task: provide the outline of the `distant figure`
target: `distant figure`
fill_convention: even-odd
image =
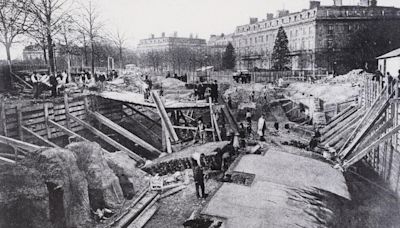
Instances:
[[[266,127],[265,114],[262,114],[258,121],[257,128],[257,134],[259,135],[260,139],[260,141],[265,141],[264,135],[265,133]]]
[[[218,85],[216,79],[211,85],[211,96],[214,103],[217,103],[218,101]]]
[[[252,129],[252,115],[249,109],[247,109],[246,116],[247,125],[247,129],[248,135],[251,135]]]
[[[246,134],[246,130],[243,123],[240,123],[239,128],[239,135],[240,147],[243,147],[241,148],[245,147],[245,140]]]
[[[50,75],[50,80],[49,80],[51,87],[51,95],[52,97],[56,97],[57,95],[57,86],[58,84],[56,76],[53,74]]]
[[[39,74],[36,74],[38,73],[34,71],[32,75],[31,76],[31,80],[33,84],[33,88],[34,98],[39,98],[39,83],[40,79]]]
[[[394,83],[394,79],[392,75],[391,76],[390,72],[387,72],[387,80],[388,92],[389,96],[391,94],[393,90],[392,89]]]
[[[309,145],[310,150],[314,150],[315,148],[316,147],[317,147],[319,141],[317,137],[314,135],[311,139]]]
[[[206,198],[207,196],[205,193],[204,176],[203,172],[202,167],[199,166],[196,160],[192,159],[193,171],[193,175],[195,184],[196,194],[197,198],[203,197],[201,198]],[[199,188],[201,188],[201,195],[200,197]]]
[[[166,77],[166,78],[170,78],[171,76],[170,72],[168,70]]]
[[[397,79],[400,83],[400,70],[399,68],[398,73]]]
[[[159,96],[163,96],[164,92],[162,85],[161,84],[159,92]]]
[[[201,143],[205,143],[205,126],[202,120],[203,119],[199,119],[197,125],[197,126],[194,137],[194,141],[196,140],[196,136],[199,135],[199,136]]]
[[[382,73],[378,70],[377,69],[372,79],[374,81],[379,82],[380,81],[382,77]]]
[[[99,75],[99,78],[100,90],[103,90],[104,88],[104,83],[106,80],[106,75],[103,73]]]
[[[228,96],[228,106],[231,110],[233,108],[232,104],[232,100],[230,96]]]
[[[279,123],[277,122],[274,123],[274,127],[278,132],[279,130]]]
[[[250,97],[251,102],[254,102],[255,100],[255,91],[253,90]]]

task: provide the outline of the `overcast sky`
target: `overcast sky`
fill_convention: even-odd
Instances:
[[[292,12],[308,8],[309,4],[309,0],[282,0],[278,1],[274,0],[93,0],[102,14],[102,19],[104,22],[106,30],[114,30],[118,29],[126,34],[129,40],[128,43],[129,47],[135,47],[137,43],[140,39],[147,38],[152,34],[160,37],[161,32],[166,32],[167,35],[177,31],[179,36],[184,36],[188,37],[190,33],[197,34],[201,38],[209,39],[210,34],[232,33],[236,26],[248,23],[250,17],[257,17],[260,19],[266,18],[266,13],[275,13],[280,9],[286,9]],[[395,6],[400,8],[400,0],[378,0],[378,5],[385,6]],[[14,48],[13,58],[22,56],[22,48],[20,46]],[[343,0],[343,4],[357,4],[359,0]],[[322,0],[322,5],[331,5],[334,0]],[[0,54],[0,58],[5,58],[5,50],[3,49]],[[86,0],[75,0],[78,1],[88,1]]]

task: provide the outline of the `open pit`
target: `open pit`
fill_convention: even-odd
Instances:
[[[224,227],[383,227],[395,227],[399,220],[397,198],[398,156],[390,141],[372,141],[378,135],[394,142],[394,138],[382,134],[392,132],[389,123],[396,103],[386,102],[393,97],[383,97],[370,81],[370,75],[357,70],[335,78],[326,78],[314,83],[287,81],[288,86],[277,86],[271,83],[219,84],[220,96],[218,103],[209,99],[199,100],[194,96],[192,86],[175,79],[154,78],[154,87],[149,97],[144,97],[142,89],[144,79],[136,75],[126,75],[105,84],[103,90],[86,90],[82,93],[72,90],[66,91],[63,97],[52,99],[18,99],[2,97],[0,114],[1,118],[0,215],[0,227]],[[193,162],[200,164],[205,173],[206,199],[197,199],[194,186]],[[264,140],[260,142],[257,130],[257,122],[261,114],[265,114],[266,127]],[[204,144],[196,135],[197,122],[201,118],[205,126]],[[310,148],[309,143],[315,136],[317,128],[320,134],[316,148]],[[246,121],[246,112],[251,112],[251,126]],[[243,134],[242,124],[251,129]],[[335,88],[343,87],[346,94]],[[376,126],[362,127],[377,122]],[[364,153],[362,157],[353,151]],[[163,97],[158,93],[163,89]]]

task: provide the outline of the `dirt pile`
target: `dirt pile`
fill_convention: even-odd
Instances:
[[[118,178],[119,178],[121,187],[125,197],[129,199],[137,192],[142,192],[140,191],[148,186],[148,179],[149,175],[140,169],[136,168],[136,162],[132,159],[124,152],[118,151],[120,152],[108,153],[103,154],[108,165],[113,171]]]
[[[48,192],[50,212],[50,218],[53,223],[61,226],[65,224],[66,227],[84,227],[90,220],[90,210],[88,194],[88,185],[83,172],[79,169],[75,155],[68,150],[62,149],[49,149],[35,153],[29,162],[28,166],[32,166],[41,173],[42,180],[46,185]]]
[[[84,173],[88,183],[88,189],[91,208],[95,210],[99,208],[101,209],[105,208],[117,208],[123,200],[123,193],[119,184],[119,180],[118,178],[109,167],[103,155],[103,152],[99,144],[90,142],[79,142],[70,144],[66,148],[75,153],[77,157],[77,164],[80,170]]]
[[[0,169],[0,227],[7,227],[11,228],[16,227],[44,227],[42,228],[52,227],[49,217],[49,209],[48,192],[45,184],[42,179],[39,171],[35,169],[20,165],[14,166],[16,165],[1,164]]]
[[[235,102],[250,102],[252,93],[254,90],[254,99],[256,100],[262,98],[266,95],[271,94],[272,90],[273,90],[271,86],[258,83],[254,83],[256,84],[236,84],[231,87],[225,91],[224,96],[225,98],[230,97],[231,97],[232,101]]]
[[[173,78],[162,78],[162,79],[155,82],[154,83],[154,87],[156,88],[160,88],[162,85],[162,88],[167,89],[172,89],[170,90],[177,89],[186,89],[185,84],[185,83],[177,79]]]

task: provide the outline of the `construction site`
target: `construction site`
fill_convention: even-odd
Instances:
[[[125,74],[110,82],[105,82],[103,90],[78,90],[71,84],[61,97],[49,99],[45,91],[40,99],[30,99],[29,95],[13,96],[4,95],[1,102],[0,205],[0,227],[399,227],[398,189],[400,173],[398,146],[398,85],[383,84],[373,79],[374,75],[360,70],[354,70],[345,75],[323,77],[312,84],[299,77],[289,77],[280,81],[279,85],[271,82],[241,84],[233,82],[219,84],[219,95],[217,100],[206,97],[202,100],[195,99],[194,92],[184,82],[171,78],[157,77],[152,79],[153,87],[150,97],[146,100],[140,89],[145,81],[139,75]],[[194,160],[200,163],[204,173],[206,198],[196,198],[192,169]],[[263,114],[266,127],[264,139],[260,140],[257,128],[257,120]],[[196,140],[197,123],[200,118],[204,122],[205,140]],[[243,129],[247,112],[251,113],[251,125]],[[311,147],[309,142],[317,138],[318,145]],[[163,95],[159,94],[162,83]]]

